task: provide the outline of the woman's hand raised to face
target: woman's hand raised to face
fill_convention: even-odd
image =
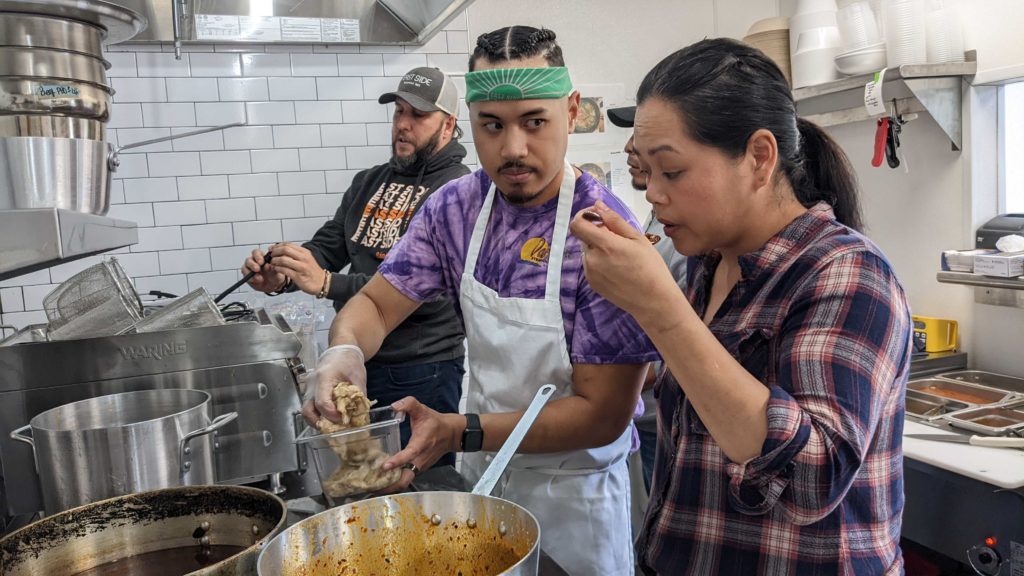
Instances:
[[[679,295],[679,289],[659,253],[653,247],[649,239],[600,200],[594,207],[580,211],[570,224],[570,230],[584,245],[583,263],[586,276],[593,289],[643,323],[643,316],[650,314],[657,315],[659,309],[670,295]],[[600,216],[600,221],[592,215]]]

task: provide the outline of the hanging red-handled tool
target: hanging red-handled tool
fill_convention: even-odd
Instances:
[[[871,163],[873,167],[880,167],[885,159],[889,136],[890,126],[890,118],[886,116],[877,120],[877,124],[874,145],[874,154]]]

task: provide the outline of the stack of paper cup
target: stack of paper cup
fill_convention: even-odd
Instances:
[[[868,0],[848,1],[840,3],[837,15],[837,22],[844,52],[854,51],[875,45],[884,40],[876,13]]]
[[[884,22],[888,66],[892,67],[908,64],[921,64],[927,62],[926,35],[926,0],[884,0]]]
[[[797,7],[797,12],[790,20],[790,44],[793,88],[798,88],[830,81],[839,77],[833,62],[836,55],[842,51],[839,31],[836,20],[836,5],[834,0],[800,0]]]
[[[926,20],[926,54],[928,63],[959,62],[964,61],[964,41],[959,2],[955,0],[928,0]]]

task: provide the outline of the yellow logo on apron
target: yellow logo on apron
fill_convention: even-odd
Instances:
[[[547,262],[550,252],[550,247],[547,241],[542,238],[531,238],[523,244],[520,257],[522,261],[536,265],[540,265]]]

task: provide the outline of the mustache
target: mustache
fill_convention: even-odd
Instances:
[[[534,171],[535,169],[531,167],[520,161],[510,161],[505,163],[500,167],[498,171],[501,172],[510,169],[517,169],[521,170],[524,169]]]

